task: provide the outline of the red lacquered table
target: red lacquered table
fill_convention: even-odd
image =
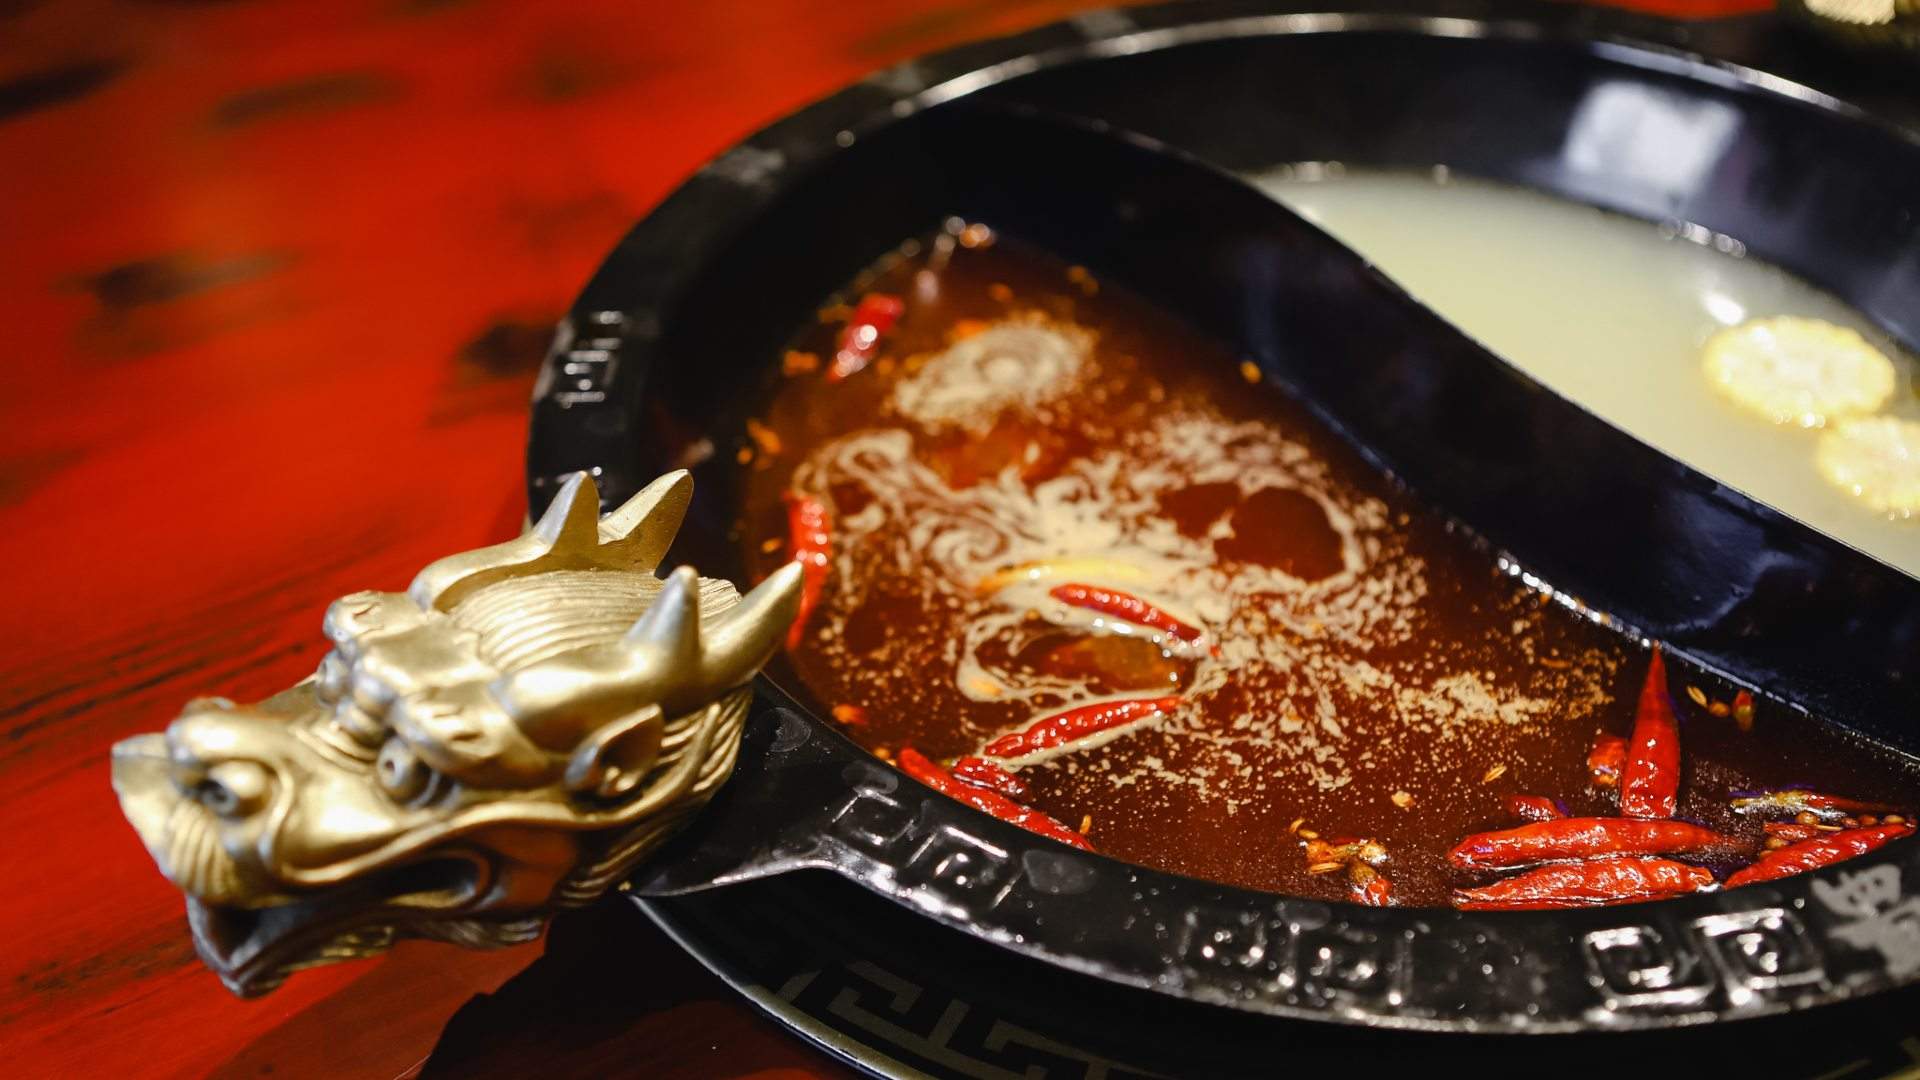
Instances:
[[[319,616],[332,598],[362,588],[398,588],[433,557],[497,541],[520,528],[526,399],[553,322],[619,234],[699,164],[759,125],[878,67],[958,41],[1026,28],[1099,4],[1073,0],[708,0],[699,3],[458,0],[219,2],[0,2],[0,566],[7,568],[0,612],[0,1039],[9,1075],[402,1075],[450,1059],[472,1070],[471,1035],[449,1017],[518,974],[525,985],[572,988],[483,1040],[489,1072],[679,1076],[842,1075],[836,1065],[779,1032],[618,900],[568,916],[566,939],[595,946],[477,953],[416,942],[381,959],[302,973],[263,1001],[237,1001],[194,960],[180,902],[121,819],[108,785],[107,748],[116,738],[160,727],[196,693],[255,699],[305,677],[323,652]],[[1633,6],[1703,17],[1764,9],[1768,0],[1638,0]]]

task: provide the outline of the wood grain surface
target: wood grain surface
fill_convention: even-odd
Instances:
[[[120,817],[107,780],[110,743],[163,724],[196,693],[255,699],[305,677],[324,652],[319,618],[330,599],[361,588],[399,588],[428,560],[511,536],[522,522],[521,465],[529,388],[555,318],[624,229],[704,161],[751,130],[878,67],[954,42],[1027,28],[1097,4],[1068,0],[538,0],[71,0],[0,0],[0,597],[0,959],[0,1040],[9,1076],[509,1075],[841,1076],[841,1070],[756,1015],[617,901],[564,917],[546,942],[488,954],[410,943],[382,959],[305,972],[262,1001],[236,1001],[192,956],[181,903]],[[1631,6],[1717,15],[1766,7],[1767,0],[1634,0]]]

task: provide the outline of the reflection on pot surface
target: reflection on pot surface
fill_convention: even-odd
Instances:
[[[1738,240],[1691,226],[1650,224],[1526,190],[1435,172],[1349,171],[1333,165],[1298,165],[1252,177],[1263,188],[1370,259],[1417,297],[1516,366],[1637,437],[1752,496],[1909,573],[1920,571],[1920,404],[1914,361],[1870,321],[1842,301],[1746,254]],[[1750,362],[1738,369],[1726,364],[1731,345]]]
[[[780,386],[738,455],[748,474],[741,536],[758,573],[798,558],[809,574],[786,682],[863,746],[944,792],[1057,839],[1152,867],[1289,894],[1377,903],[1514,906],[1632,900],[1713,887],[1770,848],[1777,863],[1833,847],[1903,836],[1916,779],[1901,762],[1793,712],[1670,664],[1573,605],[1531,588],[1513,568],[1401,492],[1247,364],[1125,292],[980,226],[956,223],[868,273],[792,342]]]

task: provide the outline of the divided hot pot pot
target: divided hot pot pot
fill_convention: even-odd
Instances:
[[[743,468],[730,452],[777,374],[784,342],[827,296],[880,256],[953,216],[984,222],[1144,295],[1250,360],[1414,494],[1538,577],[1698,667],[1767,692],[1903,753],[1920,752],[1920,583],[1644,445],[1497,359],[1279,204],[1229,174],[1297,160],[1430,168],[1516,184],[1651,221],[1681,221],[1742,239],[1750,251],[1835,293],[1906,344],[1920,340],[1920,183],[1920,146],[1913,134],[1779,78],[1604,34],[1588,16],[1506,9],[1441,17],[1198,4],[1105,13],[889,70],[755,134],[704,168],[628,234],[588,285],[562,327],[536,393],[528,484],[536,514],[573,471],[591,471],[610,506],[669,469],[691,466],[698,491],[670,559],[742,579],[736,524]],[[1920,971],[1920,851],[1905,841],[1840,866],[1743,889],[1615,908],[1493,914],[1304,900],[1175,876],[1064,847],[973,812],[877,761],[808,709],[779,663],[759,679],[736,774],[712,805],[632,880],[639,894],[677,894],[794,871],[836,873],[936,923],[1125,988],[1266,1015],[1441,1031],[1550,1032],[1694,1025],[1846,1000],[1908,984]],[[1577,140],[1657,128],[1673,137],[1713,129],[1713,154],[1570,152]]]

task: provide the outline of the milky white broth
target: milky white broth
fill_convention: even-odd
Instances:
[[[1898,371],[1897,391],[1882,413],[1920,419],[1913,360],[1868,319],[1838,299],[1748,255],[1727,237],[1695,242],[1666,228],[1515,187],[1445,175],[1294,166],[1250,177],[1269,193],[1363,254],[1414,295],[1520,369],[1630,433],[1702,471],[1910,574],[1920,576],[1920,519],[1892,520],[1825,482],[1813,465],[1817,432],[1773,424],[1741,411],[1714,391],[1700,369],[1700,348],[1714,331],[1754,318],[1782,315],[1813,317],[1856,329],[1894,360]]]

